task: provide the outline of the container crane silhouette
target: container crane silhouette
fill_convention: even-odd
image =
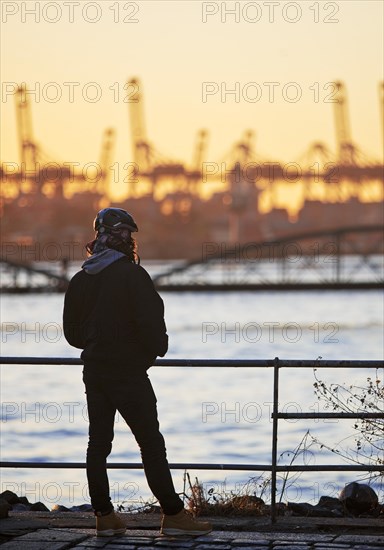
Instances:
[[[149,180],[151,184],[151,188],[150,193],[153,195],[160,179],[171,179],[178,182],[178,187],[182,187],[190,192],[195,189],[196,183],[202,178],[202,164],[206,150],[207,134],[206,130],[201,130],[198,135],[194,157],[193,166],[191,169],[186,168],[183,163],[175,161],[161,154],[147,138],[145,122],[143,96],[141,83],[138,78],[131,78],[127,84],[127,89],[131,87],[134,91],[134,98],[130,98],[129,107],[130,123],[132,147],[132,152],[135,165],[136,176],[140,176]],[[136,190],[134,185],[133,190]]]
[[[22,83],[17,89],[15,94],[16,106],[17,123],[20,151],[21,170],[23,175],[27,171],[32,170],[36,168],[38,148],[33,138],[32,121],[30,105],[27,95],[26,83]]]
[[[208,143],[208,130],[203,129],[198,132],[193,157],[191,170],[187,172],[188,188],[191,193],[198,193],[198,184],[202,178],[203,168],[203,164],[206,158],[207,147]]]
[[[51,197],[63,197],[65,184],[69,181],[76,181],[83,190],[86,185],[90,192],[106,195],[108,191],[108,187],[110,176],[110,165],[115,142],[115,131],[110,128],[106,130],[103,136],[100,160],[101,177],[94,181],[87,182],[82,173],[73,173],[70,167],[61,162],[54,161],[34,139],[32,128],[32,115],[26,83],[22,83],[15,92],[16,112],[20,158],[20,171],[14,176],[18,187],[18,193],[32,193],[43,196],[47,187],[51,188]]]
[[[337,100],[334,104],[334,111],[337,147],[337,167],[339,179],[349,179],[352,183],[352,192],[357,196],[360,188],[367,180],[374,179],[384,180],[383,168],[380,161],[371,158],[366,154],[352,141],[349,117],[347,95],[344,83],[340,81],[336,81],[337,91]]]
[[[30,102],[27,96],[27,88],[25,83],[22,83],[17,89],[15,93],[17,126],[19,143],[20,165],[20,171],[18,180],[19,192],[26,188],[27,192],[41,193],[42,187],[41,178],[37,177],[39,149],[33,138],[32,121]],[[24,185],[28,179],[28,183],[25,187]]]
[[[56,197],[63,196],[63,191],[64,181],[70,177],[70,171],[69,167],[61,165],[51,159],[44,151],[41,146],[37,144],[33,136],[32,125],[32,115],[26,83],[22,83],[15,92],[16,111],[20,156],[20,171],[18,175],[18,191],[22,193],[27,193],[31,192],[38,195],[44,194],[43,188],[51,188],[50,195]]]
[[[384,81],[379,83],[379,100],[381,116],[382,129],[383,149],[383,154],[384,152]]]
[[[100,180],[96,183],[94,191],[107,196],[110,181],[111,171],[111,165],[113,154],[115,148],[116,134],[114,128],[107,128],[103,133],[101,150],[99,163],[101,171],[101,176]]]
[[[352,142],[348,112],[348,107],[347,96],[345,86],[342,81],[336,81],[335,85],[337,89],[336,96],[337,98],[334,104],[334,112],[336,135],[338,161],[340,165],[356,165],[357,148]]]

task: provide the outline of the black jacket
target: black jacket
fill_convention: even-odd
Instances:
[[[83,270],[75,274],[70,283],[65,298],[63,318],[64,332],[67,341],[73,346],[84,350],[81,355],[86,371],[105,373],[127,374],[148,369],[153,363],[157,356],[164,356],[168,348],[168,339],[164,318],[164,307],[162,299],[156,291],[149,275],[141,266],[132,263],[124,256],[96,274],[88,274]]]

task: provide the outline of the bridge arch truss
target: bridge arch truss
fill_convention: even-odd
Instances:
[[[326,289],[367,289],[382,288],[384,284],[384,225],[370,225],[366,226],[337,228],[323,231],[312,231],[261,242],[233,243],[203,242],[201,258],[176,265],[155,276],[154,281],[158,289],[163,290],[277,290]]]

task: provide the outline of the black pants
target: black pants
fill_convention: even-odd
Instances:
[[[167,460],[164,439],[159,430],[157,415],[156,398],[151,384],[146,372],[136,375],[129,379],[112,379],[102,376],[84,372],[83,379],[86,390],[89,419],[89,440],[87,452],[87,475],[92,507],[97,512],[105,514],[113,510],[110,498],[109,485],[106,468],[106,460],[111,451],[114,434],[114,422],[116,411],[122,416],[130,428],[139,446],[145,473],[149,487],[159,502],[165,514],[177,514],[183,507],[183,503],[175,491]]]

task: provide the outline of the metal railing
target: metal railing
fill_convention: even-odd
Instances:
[[[372,419],[379,418],[384,419],[384,413],[367,413],[363,412],[349,413],[279,413],[279,371],[283,368],[310,368],[315,369],[330,368],[334,369],[355,368],[369,368],[378,369],[384,366],[383,361],[375,360],[287,360],[276,358],[272,359],[246,360],[196,359],[157,359],[154,365],[158,367],[229,368],[273,368],[274,373],[273,380],[272,446],[271,455],[271,464],[236,464],[228,463],[222,464],[200,463],[169,463],[170,469],[184,469],[191,468],[199,470],[248,471],[271,471],[271,520],[273,524],[276,520],[277,472],[343,471],[375,471],[384,472],[384,465],[373,464],[337,465],[333,464],[313,465],[278,465],[278,419]],[[83,365],[82,360],[75,358],[49,357],[0,357],[0,365]],[[76,469],[85,468],[85,463],[75,462],[40,462],[0,461],[0,468],[61,468]],[[143,469],[142,463],[108,463],[108,469]]]

